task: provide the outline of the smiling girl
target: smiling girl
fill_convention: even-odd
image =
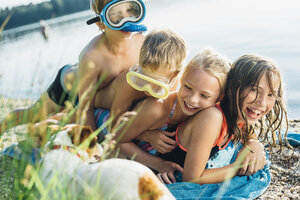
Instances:
[[[279,131],[284,117],[286,113],[284,106],[282,97],[283,93],[280,71],[274,63],[268,59],[259,56],[251,55],[244,55],[238,59],[233,63],[233,67],[228,74],[224,97],[219,104],[202,111],[179,126],[176,131],[176,139],[180,146],[168,154],[159,155],[164,159],[178,163],[183,167],[183,174],[182,181],[192,181],[199,184],[216,183],[221,182],[238,174],[239,161],[237,158],[232,164],[226,165],[218,162],[218,168],[210,168],[207,164],[216,146],[219,152],[223,150],[231,142],[236,144],[240,142],[244,144],[256,137],[256,133],[263,138],[268,138],[270,132],[274,143],[276,138],[275,131]],[[171,183],[170,178],[167,173],[157,174],[162,182]],[[254,167],[265,163],[261,160],[254,163]],[[218,157],[215,153],[214,160]],[[250,173],[254,170],[250,169]]]

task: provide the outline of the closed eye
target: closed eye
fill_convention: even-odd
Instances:
[[[257,89],[253,87],[252,89],[251,87],[251,92],[257,92]]]
[[[184,83],[184,87],[189,90],[193,89],[192,88],[185,84]]]
[[[206,99],[207,98],[208,98],[210,97],[204,94],[201,94],[202,97]]]

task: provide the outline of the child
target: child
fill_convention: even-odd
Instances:
[[[132,105],[138,101],[149,96],[156,97],[156,100],[166,98],[168,95],[169,89],[169,85],[179,72],[181,70],[183,61],[186,56],[186,46],[184,40],[172,31],[168,30],[162,30],[158,31],[154,31],[148,34],[141,48],[139,62],[139,66],[131,70],[127,73],[123,73],[116,78],[109,86],[97,92],[96,96],[95,107],[99,108],[110,109],[111,111],[111,115],[115,120],[123,113],[129,110]],[[98,110],[96,113],[97,123],[104,123],[100,119],[104,120],[108,118],[109,113]],[[101,136],[101,141],[108,132],[105,129]]]
[[[217,168],[206,167],[208,160],[210,161],[210,165],[213,165],[210,157],[216,146],[220,153],[230,143],[236,143],[241,142],[244,144],[251,140],[256,133],[262,138],[269,138],[269,130],[271,133],[273,142],[275,143],[276,135],[275,131],[279,131],[279,136],[283,116],[286,112],[284,107],[282,95],[283,95],[282,84],[280,72],[276,65],[271,61],[263,57],[252,55],[244,55],[236,60],[228,75],[224,97],[221,101],[220,104],[202,111],[179,126],[176,131],[176,137],[179,147],[169,154],[161,155],[162,158],[178,163],[183,167],[183,174],[182,181],[191,181],[201,184],[206,184],[222,182],[237,175],[240,160],[236,159],[233,164],[226,165],[224,161],[217,163]],[[158,175],[161,181],[167,183],[171,182],[167,174],[163,173]],[[258,160],[254,165],[261,165],[262,160]],[[212,159],[217,160],[219,155],[215,155]]]
[[[148,152],[155,154],[156,150],[162,153],[168,152],[172,150],[177,146],[177,142],[168,137],[176,134],[170,133],[164,130],[171,130],[177,127],[179,123],[198,113],[200,111],[215,105],[221,99],[224,94],[224,89],[227,73],[230,68],[230,63],[218,53],[211,50],[204,50],[193,58],[186,67],[181,79],[181,86],[178,92],[171,93],[167,98],[162,101],[154,99],[146,99],[140,109],[138,114],[131,124],[126,132],[120,140],[119,146],[122,154],[129,158],[136,154],[135,160],[140,162],[159,172],[168,172],[174,183],[175,179],[172,173],[176,170],[182,171],[182,167],[174,162],[169,162],[154,156],[151,156]],[[263,156],[260,151],[261,145],[255,141],[246,143],[253,148],[254,154],[254,158],[248,157],[250,160]],[[155,149],[154,151],[150,145],[143,145],[144,151],[131,142],[132,139],[139,139],[150,143]],[[257,165],[254,170],[262,169],[263,165]],[[247,161],[244,162],[246,168],[248,165]]]
[[[102,32],[101,34],[92,39],[82,51],[79,60],[79,69],[75,66],[67,65],[60,69],[54,81],[47,90],[47,92],[44,92],[36,103],[28,108],[14,110],[6,116],[0,124],[0,134],[9,128],[22,124],[32,122],[37,122],[47,118],[51,114],[57,113],[63,109],[66,100],[75,101],[77,92],[75,88],[73,82],[78,82],[78,92],[79,98],[82,103],[79,107],[79,116],[82,112],[84,105],[89,105],[88,107],[86,123],[94,129],[95,128],[93,112],[93,93],[90,88],[94,88],[99,79],[104,76],[105,77],[96,90],[103,88],[107,85],[119,74],[127,70],[132,66],[138,63],[139,51],[145,36],[138,31],[145,30],[142,25],[137,24],[144,20],[145,12],[145,7],[142,0],[136,0],[132,2],[141,6],[130,10],[137,11],[138,18],[134,20],[122,17],[122,22],[120,27],[116,28],[111,26],[113,24],[112,20],[103,18],[103,10],[109,13],[118,11],[123,4],[116,0],[112,1],[108,0],[91,0],[91,7],[98,16],[89,21],[89,24],[96,22],[96,24]],[[87,98],[83,99],[82,97],[85,90]],[[111,9],[107,9],[108,3]],[[132,32],[137,31],[136,35]],[[113,6],[115,2],[117,6]],[[110,20],[110,24],[106,23]],[[86,103],[90,101],[92,103]],[[113,19],[118,21],[118,19]]]

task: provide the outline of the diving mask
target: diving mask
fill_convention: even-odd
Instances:
[[[151,73],[139,67],[137,71],[131,70],[126,74],[126,79],[129,85],[133,87],[135,89],[139,91],[144,91],[149,93],[152,97],[163,99],[167,97],[169,92],[169,87],[170,78],[166,78],[166,77]]]
[[[138,26],[138,29],[144,31],[145,27],[144,25],[137,25],[138,24],[143,21],[144,18],[146,13],[145,5],[143,1],[141,0],[114,0],[110,2],[103,8],[103,9],[100,14],[97,14],[97,16],[87,21],[87,24],[91,24],[99,21],[102,22],[111,29],[115,30],[132,30],[132,28],[130,29],[128,27],[134,26],[134,30],[136,29],[136,26]]]

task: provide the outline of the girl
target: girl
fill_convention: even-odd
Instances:
[[[142,104],[138,106],[139,112],[129,127],[125,134],[123,134],[119,144],[122,153],[127,157],[131,157],[135,154],[135,160],[140,162],[159,172],[168,172],[169,177],[175,182],[173,172],[176,170],[182,171],[182,167],[175,162],[169,162],[157,157],[152,156],[136,146],[131,140],[136,139],[142,140],[150,143],[151,145],[147,144],[143,144],[141,148],[155,155],[155,151],[151,146],[161,153],[165,153],[175,149],[178,143],[170,138],[176,133],[167,132],[177,127],[182,121],[187,120],[190,116],[194,115],[200,111],[215,105],[220,100],[224,93],[224,87],[227,75],[230,68],[230,63],[219,54],[211,50],[205,50],[193,58],[189,63],[183,73],[181,80],[181,86],[178,92],[173,92],[165,100],[159,100],[151,98],[145,100]],[[248,156],[248,160],[264,160],[261,151],[261,146],[255,141],[249,141],[249,145],[253,148],[255,153]],[[263,163],[261,162],[256,165],[250,167],[254,173],[263,167]],[[248,161],[246,160],[245,164],[243,173],[247,172]],[[140,141],[137,145],[141,146]],[[162,127],[162,130],[158,130]]]
[[[280,135],[280,128],[286,112],[284,107],[282,95],[283,95],[282,84],[280,72],[276,65],[271,61],[263,57],[252,55],[244,55],[235,61],[228,75],[224,97],[219,104],[204,110],[180,125],[176,131],[176,137],[179,147],[170,153],[159,156],[165,159],[178,163],[184,167],[182,181],[192,181],[200,184],[215,183],[221,182],[236,175],[238,166],[239,159],[236,159],[233,163],[226,166],[226,163],[217,163],[219,168],[211,169],[205,168],[212,152],[214,152],[215,146],[220,152],[227,146],[229,142],[237,144],[239,142],[244,144],[250,141],[257,133],[262,138],[269,139],[270,133],[274,144],[276,137],[275,131],[277,130]],[[159,179],[166,183],[170,183],[171,181],[166,172],[158,175]],[[259,160],[255,165],[262,165]],[[217,159],[218,155],[212,158]]]

